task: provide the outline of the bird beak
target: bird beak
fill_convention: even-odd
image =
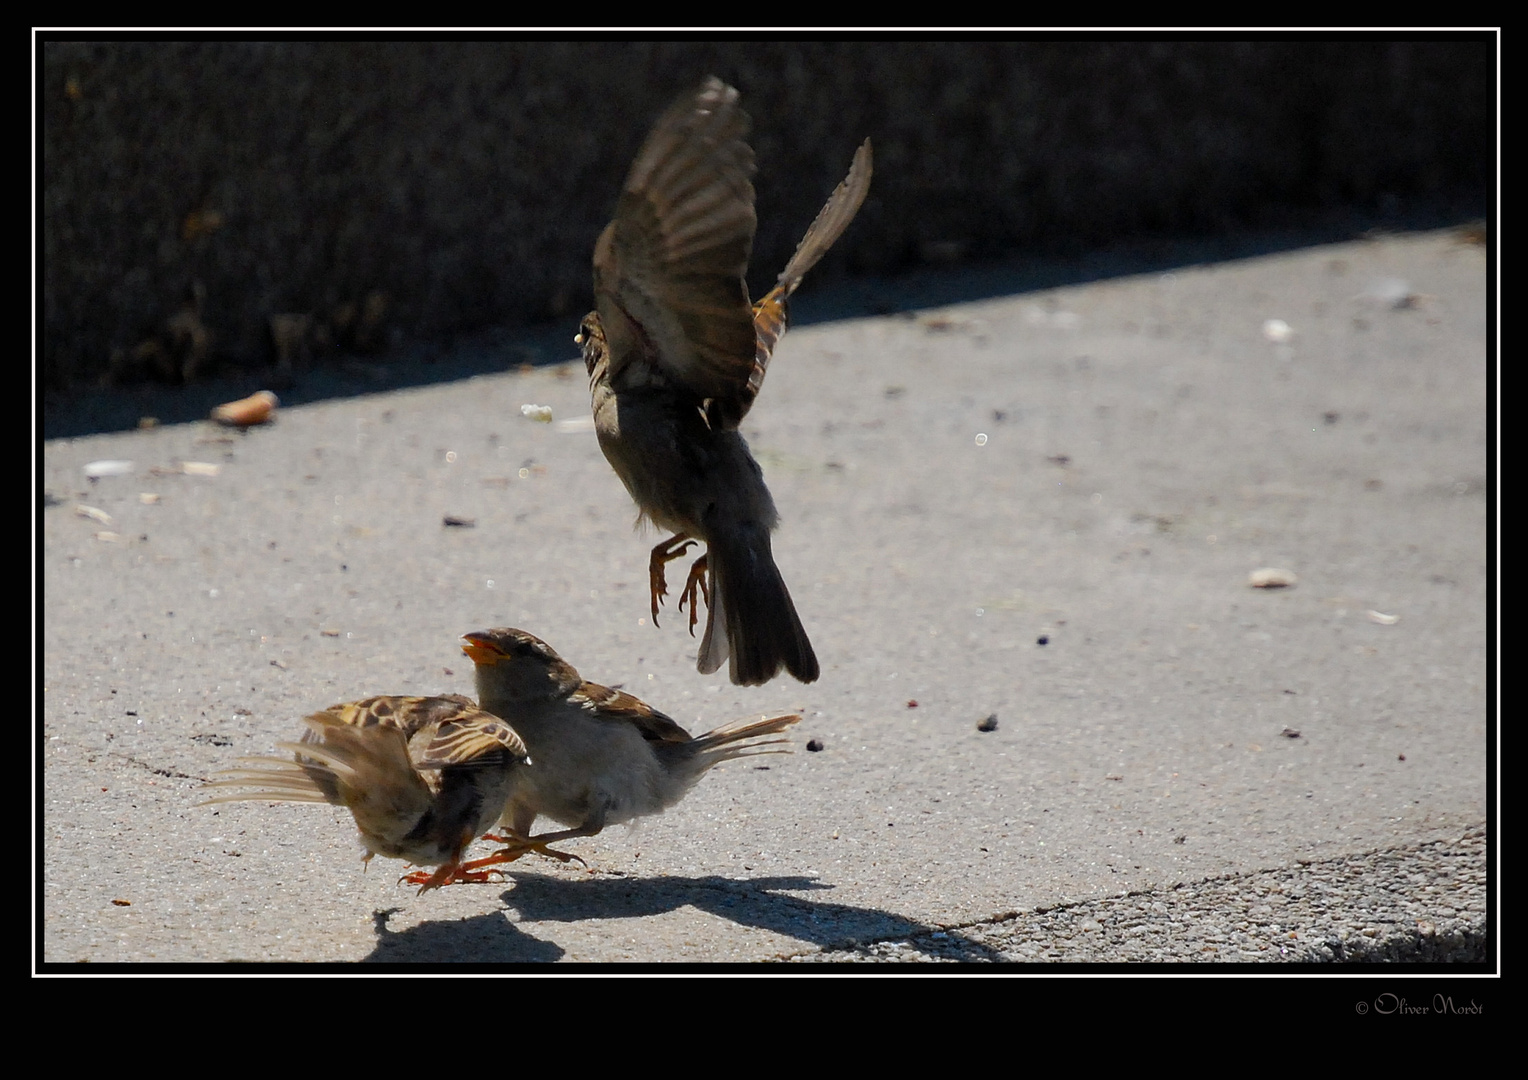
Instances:
[[[472,660],[475,665],[492,665],[497,663],[502,659],[504,654],[496,647],[484,641],[480,641],[469,635],[464,637],[463,652]]]

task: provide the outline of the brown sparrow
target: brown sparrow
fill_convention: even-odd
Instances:
[[[536,763],[519,773],[501,819],[509,832],[508,847],[495,855],[465,865],[471,871],[507,861],[562,840],[598,834],[605,826],[656,814],[678,803],[710,768],[728,759],[789,751],[766,748],[789,740],[756,738],[776,734],[801,720],[797,714],[732,724],[694,738],[670,718],[625,692],[587,682],[545,642],[522,630],[503,628],[467,634],[463,650],[474,662],[481,707],[512,721]],[[570,828],[533,837],[529,830],[541,814]]]
[[[502,815],[510,792],[531,761],[524,742],[507,721],[478,708],[467,697],[377,697],[336,705],[306,718],[302,741],[277,744],[296,758],[256,757],[240,759],[259,768],[228,770],[211,787],[243,787],[251,790],[210,799],[205,804],[235,801],[324,802],[347,807],[355,818],[368,862],[377,854],[439,869],[430,874],[414,873],[402,879],[422,886],[420,893],[457,881],[488,880],[463,868],[462,853]]]
[[[812,224],[771,292],[751,306],[744,277],[756,228],[753,153],[745,139],[749,124],[735,89],[713,78],[661,115],[630,168],[612,221],[598,239],[593,258],[596,309],[584,318],[578,338],[590,378],[593,417],[601,448],[645,518],[676,534],[652,550],[649,568],[653,623],[666,590],[663,565],[702,540],[708,550],[693,566],[679,606],[688,601],[693,635],[697,586],[709,603],[706,628],[698,652],[698,671],[711,674],[730,656],[729,676],[735,684],[763,684],[784,668],[804,683],[817,679],[820,667],[772,556],[770,536],[779,518],[761,471],[736,428],[758,393],[775,344],[786,328],[790,293],[851,222],[867,194],[872,172],[870,140],[858,149],[849,172]]]

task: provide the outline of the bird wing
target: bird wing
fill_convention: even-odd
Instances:
[[[756,354],[745,387],[729,398],[716,398],[708,412],[713,424],[729,429],[735,428],[750,408],[760,389],[774,349],[788,326],[789,316],[788,300],[806,274],[835,243],[855,217],[868,193],[873,170],[871,141],[867,138],[857,150],[845,179],[837,186],[804,235],[773,288],[752,307]]]
[[[409,738],[428,728],[450,719],[466,710],[475,710],[475,703],[463,695],[448,695],[429,697],[384,695],[329,706],[324,712],[342,724],[359,728],[382,726],[396,728]],[[322,738],[324,733],[310,727],[310,731],[304,733],[303,740],[309,742]]]
[[[459,714],[441,722],[417,763],[420,769],[431,769],[468,764],[496,751],[505,750],[516,760],[529,761],[526,744],[513,727],[499,717],[472,707],[463,709]]]
[[[670,743],[685,743],[691,741],[689,733],[669,717],[630,694],[594,683],[585,682],[571,695],[570,700],[601,719],[613,722],[630,724],[638,728],[644,739],[649,742]]]
[[[701,398],[732,397],[746,390],[756,347],[753,316],[744,279],[756,228],[753,181],[754,153],[745,140],[750,120],[738,103],[738,92],[713,77],[662,114],[643,144],[626,179],[613,219],[597,242],[594,258],[595,297],[611,352],[609,378],[618,384],[628,365],[638,362]]]

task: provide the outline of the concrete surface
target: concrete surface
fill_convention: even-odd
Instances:
[[[693,671],[695,644],[672,607],[660,630],[646,624],[646,536],[631,533],[632,506],[589,432],[581,364],[289,408],[270,426],[235,435],[201,422],[44,444],[41,961],[747,961],[877,954],[869,943],[998,941],[955,953],[959,959],[1061,958],[1065,949],[1002,948],[1002,926],[1051,926],[1039,913],[1141,897],[1131,929],[1166,956],[1223,959],[1312,955],[1332,935],[1365,934],[1373,910],[1331,885],[1305,891],[1325,904],[1177,905],[1175,896],[1242,881],[1261,896],[1301,866],[1404,898],[1386,933],[1424,935],[1452,920],[1483,947],[1487,744],[1487,327],[1485,251],[1455,231],[1390,237],[891,316],[799,327],[786,337],[746,430],[783,514],[775,552],[824,667],[820,682],[743,689]],[[421,898],[395,883],[402,865],[379,859],[363,873],[349,815],[327,807],[253,803],[197,808],[209,775],[296,733],[306,711],[371,693],[472,692],[459,633],[505,623],[540,634],[591,679],[625,686],[697,732],[746,714],[802,710],[795,755],[723,765],[667,815],[572,844],[592,869],[522,861],[498,885],[453,887]],[[1295,572],[1292,589],[1251,589],[1247,575],[1266,566]],[[129,459],[130,474],[86,480],[86,463]],[[551,405],[556,424],[522,418],[522,403]],[[183,474],[183,461],[217,464],[217,476]],[[1238,922],[1235,938],[1205,929],[1217,917]],[[1287,322],[1287,340],[1269,340],[1268,319]]]

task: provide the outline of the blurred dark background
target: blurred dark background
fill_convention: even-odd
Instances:
[[[128,398],[123,417],[150,406],[154,386],[216,386],[215,394],[262,385],[308,397],[347,372],[389,383],[447,376],[463,343],[476,342],[478,366],[572,357],[577,318],[591,305],[590,253],[635,151],[659,111],[711,72],[737,86],[754,121],[759,225],[750,287],[766,289],[865,136],[875,139],[875,184],[860,217],[811,280],[853,279],[858,314],[912,303],[904,283],[933,268],[969,270],[971,282],[1011,258],[1083,261],[1097,251],[1146,251],[1120,267],[1194,258],[1184,239],[1241,252],[1247,238],[1340,239],[1367,228],[1445,224],[1485,215],[1495,172],[1495,37],[1476,34],[1435,40],[1150,41],[727,43],[551,42],[40,42],[42,379],[49,436],[120,425],[87,402]]]

